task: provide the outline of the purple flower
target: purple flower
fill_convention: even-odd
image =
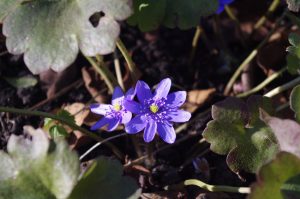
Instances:
[[[159,135],[165,142],[170,143],[174,143],[176,138],[176,134],[173,126],[173,122],[185,122],[189,120],[191,116],[190,113],[179,109],[180,106],[185,102],[186,98],[186,91],[181,91],[175,92],[168,95],[171,85],[171,80],[168,78],[161,81],[152,95],[152,93],[149,87],[146,83],[142,81],[138,81],[136,87],[136,92],[139,103],[132,100],[125,100],[124,103],[125,108],[130,111],[136,115],[130,122],[125,125],[125,129],[127,133],[132,134],[140,132],[144,129],[144,138],[145,142],[151,142],[154,138],[157,131]]]
[[[217,11],[215,12],[218,14],[219,14],[224,11],[226,5],[227,5],[233,2],[235,0],[219,0],[219,7]]]
[[[120,87],[116,87],[114,90],[111,104],[94,104],[90,106],[91,111],[94,113],[99,114],[104,116],[103,118],[99,120],[96,124],[91,127],[91,130],[95,130],[100,128],[108,124],[107,131],[111,131],[115,130],[120,123],[124,124],[128,123],[131,119],[132,117],[132,113],[125,109],[123,103],[125,98],[126,98],[127,99],[133,99],[134,95],[134,91],[135,90],[131,89],[127,92],[125,97],[124,96],[122,89]]]

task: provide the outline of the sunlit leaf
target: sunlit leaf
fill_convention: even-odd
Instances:
[[[55,143],[50,143],[45,133],[40,130],[35,130],[29,129],[28,131],[32,137],[31,141],[22,137],[12,136],[9,140],[7,148],[9,153],[7,154],[0,152],[1,159],[0,166],[0,197],[14,199],[57,199],[66,198],[71,192],[77,181],[79,173],[79,163],[77,155],[69,149],[68,145],[61,139],[56,140]]]
[[[300,185],[299,181],[300,177],[300,159],[294,155],[286,152],[280,152],[275,159],[263,166],[261,168],[258,173],[257,177],[257,181],[251,188],[251,193],[248,197],[248,199],[294,199],[298,198],[300,193],[299,189]]]
[[[107,54],[113,52],[115,48],[115,43],[120,31],[119,25],[117,21],[126,19],[131,13],[131,9],[129,0],[84,0],[79,1],[59,0],[35,0],[20,4],[21,0],[2,0],[0,4],[0,20],[3,20],[3,33],[7,38],[6,44],[9,52],[13,54],[24,54],[24,60],[29,69],[36,74],[47,70],[50,68],[56,71],[61,71],[71,64],[77,56],[79,49],[85,56],[94,56],[98,54]],[[95,28],[89,20],[91,16],[98,12],[103,12],[104,16],[100,20],[98,25]]]
[[[264,98],[259,96],[253,96],[248,99],[246,103],[240,99],[236,98],[228,98],[212,106],[212,114],[213,120],[208,123],[206,128],[204,131],[203,136],[211,145],[211,150],[216,153],[223,155],[227,155],[227,163],[231,170],[238,173],[242,170],[248,172],[255,173],[260,166],[274,157],[274,156],[278,150],[278,146],[275,137],[271,130],[259,117],[259,108],[262,108],[269,112],[272,112],[271,104],[268,98]]]
[[[291,11],[298,12],[300,7],[300,0],[287,0],[288,6],[288,7]]]
[[[15,78],[7,77],[3,77],[5,81],[9,83],[11,85],[16,88],[27,88],[35,86],[38,82],[36,78],[28,76],[29,77],[19,77]]]

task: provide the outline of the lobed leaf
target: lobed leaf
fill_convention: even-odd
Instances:
[[[74,61],[80,49],[85,56],[94,56],[98,54],[107,54],[113,52],[115,48],[115,43],[120,31],[120,27],[117,21],[126,19],[131,13],[130,0],[87,0],[81,1],[59,0],[34,0],[30,1],[12,0],[2,0],[0,4],[0,20],[3,21],[3,33],[7,38],[6,44],[9,52],[13,54],[24,54],[24,60],[29,69],[35,74],[48,70],[50,68],[56,71],[62,71]],[[103,12],[104,16],[100,20],[98,25],[95,28],[89,20],[91,16],[98,12]]]
[[[261,168],[258,173],[257,178],[257,182],[252,185],[250,194],[247,199],[289,199],[298,198],[300,193],[300,159],[294,155],[286,152],[280,152],[275,159],[263,166]]]
[[[290,103],[291,109],[295,112],[295,116],[297,121],[300,122],[300,85],[296,87],[292,90],[292,92],[290,98]]]
[[[218,8],[219,3],[218,0],[184,0],[186,1],[178,0],[135,0],[134,2],[133,0],[134,14],[128,19],[128,23],[132,25],[137,25],[143,31],[149,31],[157,29],[161,25],[171,28],[179,27],[181,29],[188,29],[197,26],[200,22],[201,17],[209,15],[215,13]]]
[[[66,198],[71,192],[77,181],[79,173],[79,164],[77,155],[69,150],[68,145],[62,140],[56,140],[55,143],[51,144],[43,131],[30,129],[26,130],[32,135],[32,140],[19,137],[13,135],[9,140],[7,148],[8,148],[8,154],[1,152],[0,153],[1,160],[6,160],[0,162],[1,173],[0,176],[0,198],[23,199],[55,199]]]
[[[300,0],[287,0],[288,6],[288,7],[291,11],[298,12],[300,7]]]
[[[270,100],[268,98],[257,96],[253,96],[248,99],[246,103],[240,99],[231,97],[212,106],[212,116],[213,120],[208,123],[206,128],[203,133],[203,137],[212,145],[210,147],[213,152],[223,155],[227,155],[227,163],[231,170],[237,173],[243,170],[243,171],[255,173],[261,165],[273,158],[278,150],[278,146],[275,138],[271,130],[259,117],[259,108],[262,108],[272,113]]]

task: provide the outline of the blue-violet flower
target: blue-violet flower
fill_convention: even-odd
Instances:
[[[184,122],[188,121],[191,117],[190,113],[179,109],[180,106],[185,102],[186,98],[186,91],[181,91],[175,92],[168,95],[171,85],[171,81],[168,77],[159,83],[154,93],[152,93],[149,87],[146,83],[142,81],[138,81],[136,87],[136,93],[139,103],[132,100],[125,100],[124,103],[125,108],[130,111],[136,115],[130,122],[125,125],[125,129],[127,133],[132,134],[140,132],[144,129],[144,138],[145,142],[151,142],[154,138],[157,131],[159,135],[165,142],[170,143],[174,143],[176,138],[176,134],[173,126],[173,122]]]
[[[217,11],[215,12],[218,14],[222,13],[224,10],[226,5],[227,5],[233,2],[235,0],[219,0],[219,6]]]
[[[103,118],[99,120],[96,124],[91,127],[91,130],[95,130],[100,128],[108,124],[107,131],[111,131],[115,130],[120,123],[124,124],[128,123],[131,119],[132,117],[132,113],[124,108],[124,107],[123,103],[125,98],[128,99],[133,99],[134,95],[134,91],[135,90],[131,89],[127,92],[125,96],[124,95],[122,90],[120,87],[116,87],[114,90],[112,98],[111,104],[94,104],[90,106],[91,111],[94,113],[99,114],[104,116]]]

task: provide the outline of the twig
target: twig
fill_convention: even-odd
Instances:
[[[297,78],[285,84],[274,89],[270,91],[266,94],[264,96],[272,98],[271,97],[277,96],[276,95],[281,93],[287,90],[292,88],[297,85],[300,84],[300,77]]]
[[[280,0],[273,0],[273,1],[269,8],[268,9],[267,13],[258,20],[254,26],[255,31],[256,30],[260,28],[265,22],[270,15],[277,9],[280,4]]]
[[[188,186],[189,185],[194,185],[209,191],[214,192],[229,192],[233,193],[250,194],[251,192],[251,191],[250,187],[235,187],[227,186],[213,185],[207,184],[199,180],[195,179],[191,179],[184,181],[184,185]]]
[[[126,61],[128,66],[128,68],[130,72],[131,77],[134,83],[135,82],[138,80],[137,71],[135,64],[132,59],[127,49],[124,44],[121,40],[120,38],[119,38],[116,43],[118,48],[122,54]]]
[[[106,72],[102,66],[98,66],[96,62],[95,62],[93,58],[85,56],[85,57],[93,67],[100,75],[101,76],[108,87],[110,93],[113,93],[114,88],[114,84],[113,83],[109,78],[109,77]]]
[[[189,65],[192,65],[197,49],[197,48],[201,34],[203,31],[203,30],[199,25],[196,27],[196,31],[195,31],[192,43],[192,49],[190,55],[189,61]]]
[[[120,137],[127,135],[127,133],[122,133],[124,134],[119,134],[108,138],[103,140],[104,141],[101,141],[92,146],[91,148],[82,155],[81,155],[79,159],[82,160],[84,158],[90,153],[102,144],[108,143],[107,142]]]
[[[65,124],[74,130],[77,130],[90,137],[100,142],[103,141],[103,138],[85,129],[66,119],[53,114],[39,111],[33,111],[24,109],[20,109],[7,107],[1,107],[0,105],[0,112],[17,113],[15,114],[25,115],[38,116],[46,118],[50,118],[58,121],[64,124]],[[124,154],[120,151],[119,151],[117,147],[110,143],[105,143],[106,145],[110,147],[115,154],[121,159],[125,158],[124,157]]]
[[[246,92],[242,93],[236,96],[241,98],[243,97],[246,97],[259,91],[266,87],[266,86],[279,77],[287,70],[287,67],[284,67],[284,68],[277,72],[273,74],[266,79],[257,86],[250,90]]]
[[[279,25],[282,20],[285,16],[287,12],[286,10],[281,16],[282,17],[278,18],[273,28],[268,34],[264,40],[254,49],[242,63],[238,68],[230,79],[225,88],[224,95],[228,95],[234,83],[237,79],[245,67],[255,58],[257,54],[259,49],[267,43],[269,39],[273,34]]]
[[[114,54],[114,62],[115,70],[117,78],[117,80],[120,86],[124,91],[125,89],[125,88],[122,77],[121,69],[119,60],[116,54],[116,51]]]
[[[42,101],[41,101],[35,105],[29,108],[29,110],[33,110],[37,109],[42,106],[46,104],[63,95],[69,91],[74,87],[77,86],[79,87],[83,85],[83,80],[81,79],[79,80],[78,80],[74,82],[66,87],[59,91],[49,98]]]

